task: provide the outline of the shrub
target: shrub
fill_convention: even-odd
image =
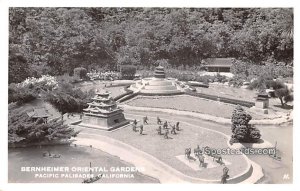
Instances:
[[[25,80],[22,82],[18,84],[18,86],[23,87],[27,87],[36,89],[38,91],[42,91],[40,90],[47,91],[51,91],[57,88],[58,87],[58,83],[57,78],[49,75],[43,75],[39,78],[30,77]]]
[[[293,94],[291,94],[284,97],[284,99],[285,103],[292,102],[294,99]]]
[[[74,77],[78,79],[87,79],[87,70],[85,68],[81,67],[77,68],[74,68]]]
[[[122,79],[126,79],[130,80],[134,79],[136,72],[136,67],[132,65],[125,65],[121,66],[120,70]]]
[[[280,101],[283,108],[287,102],[293,101],[293,97],[292,93],[284,83],[278,80],[275,81],[273,80],[267,82],[267,87],[269,88],[273,88],[275,91],[275,95]]]
[[[261,135],[259,130],[249,123],[252,118],[251,115],[247,114],[242,107],[238,105],[233,112],[231,121],[232,123],[231,130],[233,134],[232,135],[230,142],[231,144],[237,142],[254,143],[258,141],[260,139]]]
[[[242,81],[250,81],[254,78],[258,80],[252,81],[252,85],[251,83],[249,89],[264,89],[266,81],[275,79],[279,77],[284,77],[284,78],[293,76],[293,68],[285,65],[281,64],[268,63],[264,65],[257,65],[236,60],[235,61],[231,68],[231,73],[235,74],[235,78],[231,79],[231,83],[235,86],[240,86]]]
[[[213,81],[217,82],[222,83],[226,82],[227,79],[226,76],[220,75],[218,72],[216,76],[214,76],[215,80]]]
[[[27,103],[34,100],[38,97],[38,93],[33,89],[31,89],[28,87],[22,87],[12,83],[12,84],[9,85],[8,90],[8,103],[16,102],[18,104],[16,105],[21,105],[25,103]]]
[[[253,89],[263,90],[267,88],[267,85],[268,81],[272,80],[268,77],[264,76],[262,76],[258,77],[259,78],[252,80],[254,81],[251,81],[248,87],[248,88],[252,90]]]
[[[43,123],[43,120],[38,120],[34,122],[25,112],[21,112],[18,108],[13,110],[9,110],[8,129],[8,144],[22,144],[38,143],[55,141],[60,140],[67,140],[75,136],[80,132],[76,132],[73,128],[68,127],[68,125],[63,125],[63,122],[57,119],[49,121],[47,123]]]
[[[232,65],[230,69],[230,72],[236,76],[238,76],[243,79],[246,79],[249,75],[249,69],[251,64],[249,63],[243,62],[238,60],[234,60]]]
[[[229,85],[233,85],[235,87],[241,87],[243,84],[245,80],[244,81],[243,77],[241,77],[237,75],[233,77],[229,80]]]
[[[113,81],[111,80],[121,79],[121,76],[119,72],[110,71],[102,72],[98,72],[95,70],[90,71],[92,72],[87,73],[88,78],[91,80],[109,80]]]
[[[84,92],[79,89],[80,88],[75,88],[70,84],[66,83],[62,83],[59,88],[54,91],[50,92],[46,95],[45,100],[49,102],[51,104],[63,115],[64,113],[81,112],[84,108],[88,106],[87,104],[90,99],[94,94],[94,93],[93,89],[88,92]]]

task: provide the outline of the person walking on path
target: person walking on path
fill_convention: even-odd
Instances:
[[[171,125],[172,129],[171,130],[171,134],[175,134],[173,135],[178,134],[176,132],[175,125]]]
[[[169,132],[168,128],[165,132],[164,137],[166,139],[170,138],[168,136]]]
[[[179,131],[180,131],[179,124],[181,122],[177,122],[176,125],[176,130]]]
[[[160,125],[157,130],[158,134],[158,135],[162,135],[162,127]]]
[[[158,116],[157,119],[157,124],[160,125],[161,125],[162,121],[161,120]]]
[[[168,122],[166,120],[163,125],[163,128],[166,129],[168,128]]]
[[[148,117],[146,116],[144,117],[143,118],[143,124],[148,124]]]
[[[143,133],[143,125],[141,125],[140,128],[140,135],[144,134]]]

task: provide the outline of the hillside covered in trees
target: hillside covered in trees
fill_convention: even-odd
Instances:
[[[293,9],[285,8],[264,9],[252,8],[186,8],[182,9],[178,8],[10,8],[9,13],[9,83],[18,83],[30,76],[38,77],[44,74],[59,75],[66,73],[72,73],[74,68],[83,67],[87,69],[116,70],[118,65],[128,64],[135,65],[141,68],[149,68],[158,60],[166,59],[173,68],[184,65],[192,66],[200,65],[202,59],[213,57],[232,57],[243,60],[249,63],[258,65],[266,61],[276,64],[280,62],[287,64],[293,64]]]

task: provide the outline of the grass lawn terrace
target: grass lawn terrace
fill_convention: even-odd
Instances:
[[[201,128],[197,125],[192,125],[181,121],[180,127],[183,129],[175,135],[169,134],[170,139],[165,139],[162,135],[158,135],[157,130],[156,118],[152,117],[149,117],[149,124],[144,126],[144,130],[143,135],[133,131],[131,125],[113,132],[109,132],[85,128],[80,128],[84,134],[79,134],[79,137],[92,138],[94,134],[99,134],[107,136],[111,138],[116,139],[130,145],[155,157],[179,171],[190,176],[205,179],[211,179],[218,180],[222,174],[222,169],[225,167],[214,162],[217,166],[213,168],[207,168],[196,170],[185,164],[176,157],[184,154],[186,148],[192,148],[192,152],[198,146],[203,147],[208,146],[214,148],[227,148],[227,137],[221,134]],[[223,155],[222,159],[231,163],[228,167],[230,170],[230,176],[232,177],[246,170],[247,164],[246,160],[240,155]],[[169,119],[162,118],[162,120],[166,120],[174,124],[176,122]],[[141,120],[141,116],[138,120]]]
[[[125,92],[124,90],[124,86],[114,86],[110,87],[110,82],[104,82],[106,81],[100,82],[101,81],[96,81],[94,82],[90,82],[84,83],[80,85],[76,85],[83,91],[96,90],[106,89],[107,91],[111,92],[111,96],[114,97],[115,97]],[[108,86],[106,87],[105,88],[105,83]]]
[[[142,97],[140,96],[125,103],[132,106],[145,107],[149,107],[169,109],[173,109],[185,111],[190,111],[217,116],[219,117],[230,118],[235,107],[232,105],[219,103],[219,102],[203,99],[196,97],[185,95],[181,95],[183,96],[174,96],[168,97],[170,96],[162,97]]]
[[[231,118],[233,110],[235,109],[236,105],[224,103],[192,96],[186,95],[178,95],[176,96],[138,96],[126,102],[129,106],[145,107],[154,108],[171,109],[194,112],[211,115],[216,117]],[[273,116],[261,114],[252,111],[248,108],[244,107],[245,110],[250,113],[253,119],[263,119],[268,118]]]

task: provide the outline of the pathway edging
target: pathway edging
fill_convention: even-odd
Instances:
[[[147,172],[141,172],[148,175],[159,179],[163,183],[220,183],[220,180],[209,180],[196,178],[188,176],[178,171],[154,157],[127,144],[117,140],[101,135],[85,134],[96,138],[80,138],[86,133],[81,133],[77,139],[75,144],[82,145],[93,145],[93,147],[103,150],[103,151],[113,155],[118,156],[123,160],[129,162],[138,167],[143,167],[147,168]],[[254,175],[260,179],[263,175],[262,171],[259,168],[260,166],[256,164],[256,165],[249,159],[245,156],[249,166],[246,171],[242,172],[241,174],[231,178],[229,178],[228,183],[238,183],[242,182],[251,183],[255,183],[256,178],[251,177]]]
[[[197,113],[197,112],[184,111],[172,109],[153,108],[147,107],[142,107],[132,106],[124,104],[118,106],[124,107],[123,108],[125,109],[137,111],[145,111],[158,112],[162,112],[172,114],[182,115],[194,117],[199,118],[203,120],[210,121],[221,124],[231,124],[231,119],[224,118],[222,117],[218,117],[206,114]],[[289,121],[286,117],[279,117],[281,118],[271,119],[255,120],[251,120],[249,124],[269,125],[277,125],[285,123]]]

